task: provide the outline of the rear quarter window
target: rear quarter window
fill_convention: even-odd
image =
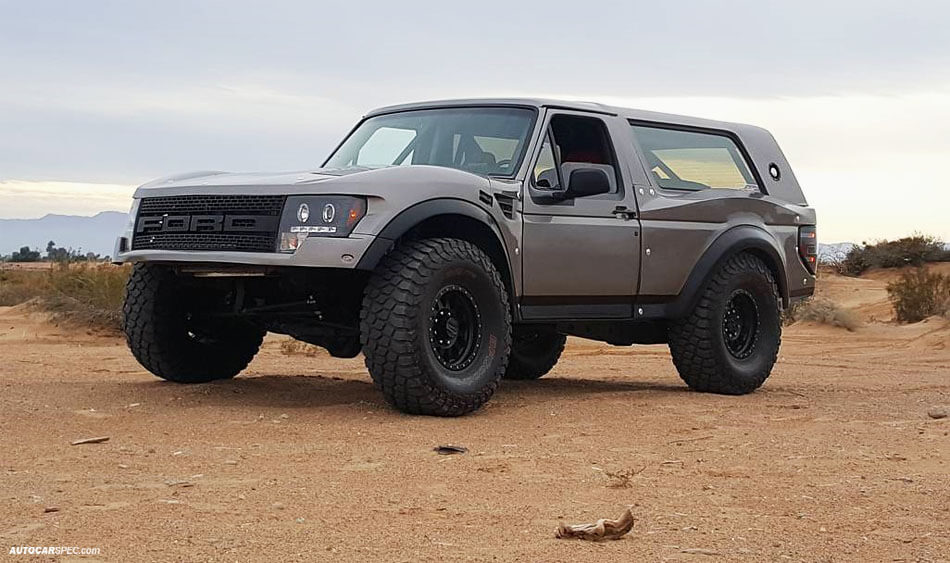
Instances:
[[[646,165],[658,186],[665,189],[698,190],[714,188],[727,189],[758,189],[758,185],[744,157],[735,142],[729,136],[711,133],[688,131],[641,125],[632,125],[635,136],[646,159]]]

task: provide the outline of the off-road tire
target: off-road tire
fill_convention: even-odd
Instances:
[[[488,256],[472,243],[448,237],[405,241],[382,260],[368,283],[361,310],[360,334],[366,365],[375,383],[390,404],[405,413],[441,416],[460,416],[478,409],[493,395],[506,368],[511,344],[511,325],[508,295],[500,275]],[[432,341],[439,300],[446,290],[471,297],[480,328],[470,339],[475,354],[469,363],[462,362],[453,372],[437,354],[437,344]]]
[[[188,291],[183,289],[175,274],[167,268],[149,264],[136,264],[127,283],[123,313],[124,319],[123,326],[129,348],[138,361],[149,371],[160,378],[179,383],[201,383],[215,380],[232,378],[245,369],[260,348],[265,330],[241,321],[218,321],[211,324],[202,323],[201,337],[195,331],[194,322],[188,319],[195,312],[190,310]]]
[[[504,375],[504,379],[515,380],[532,380],[537,379],[548,373],[557,363],[565,347],[566,341],[566,336],[558,333],[550,327],[527,325],[513,328],[512,343],[507,370]]]
[[[762,385],[768,377],[776,361],[781,340],[781,308],[778,290],[773,274],[762,260],[750,253],[740,253],[724,261],[707,282],[693,311],[685,318],[672,322],[669,328],[669,345],[673,361],[681,377],[692,390],[734,395],[750,393]],[[738,296],[754,306],[757,317],[754,330],[747,331],[752,335],[751,346],[743,350],[748,356],[731,352],[730,345],[736,348],[736,340],[727,335],[729,325],[726,317],[728,306]]]

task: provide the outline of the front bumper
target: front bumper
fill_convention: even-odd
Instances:
[[[309,237],[294,253],[259,252],[207,251],[137,250],[128,250],[131,246],[131,241],[126,237],[120,237],[116,242],[113,262],[119,263],[156,262],[209,263],[272,266],[321,267],[351,269],[355,268],[376,237],[354,233],[344,238],[322,237]]]

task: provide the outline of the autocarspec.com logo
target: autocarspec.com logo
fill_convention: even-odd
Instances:
[[[78,556],[85,555],[99,555],[101,552],[100,548],[96,547],[55,546],[11,546],[9,550],[9,555],[74,555]]]

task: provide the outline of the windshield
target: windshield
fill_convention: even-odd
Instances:
[[[528,137],[534,124],[536,112],[529,108],[451,108],[408,111],[371,117],[363,122],[344,142],[323,166],[333,168],[348,168],[357,167],[374,168],[411,165],[430,165],[454,168],[483,175],[502,176],[513,176],[517,170],[526,148]]]

